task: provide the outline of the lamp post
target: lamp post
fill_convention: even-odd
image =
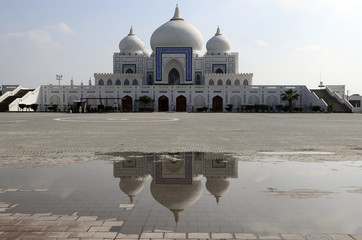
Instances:
[[[60,87],[60,81],[61,81],[63,76],[62,75],[58,75],[57,73],[56,77],[56,80],[59,81],[59,89]]]

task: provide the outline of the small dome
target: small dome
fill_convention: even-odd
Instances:
[[[206,187],[209,192],[213,195],[215,196],[217,204],[218,204],[221,197],[229,191],[230,185],[229,179],[221,177],[222,178],[216,177],[207,177]]]
[[[220,29],[218,26],[215,36],[214,36],[208,41],[206,45],[207,52],[208,56],[210,54],[222,54],[226,53],[228,54],[230,53],[231,45],[228,39],[223,36],[220,31]]]
[[[202,190],[203,190],[201,181],[198,177],[194,177],[192,183],[193,184],[157,184],[155,180],[153,179],[150,187],[151,193],[155,200],[164,206],[172,211],[174,215],[175,221],[178,222],[179,218],[179,213],[183,211],[187,207],[192,205],[199,200],[202,194]]]
[[[123,53],[127,55],[132,54],[139,54],[139,55],[143,54],[147,56],[149,56],[149,50],[146,49],[141,39],[134,34],[133,29],[131,26],[130,32],[127,36],[120,41],[119,46],[120,51],[121,55]]]
[[[131,204],[132,203],[135,196],[143,190],[145,181],[148,181],[144,179],[146,178],[140,177],[133,177],[129,178],[120,178],[119,186],[122,192],[129,196]]]
[[[189,23],[185,21],[180,15],[178,5],[175,10],[175,13],[172,19],[155,30],[152,35],[150,43],[151,45],[152,51],[155,51],[156,47],[192,47],[194,53],[201,53],[203,45],[203,39],[202,35],[198,29]]]

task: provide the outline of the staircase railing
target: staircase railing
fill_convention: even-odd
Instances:
[[[20,86],[19,86],[12,91],[9,91],[5,93],[5,94],[0,97],[0,103],[4,100],[10,96],[13,96],[17,94],[22,88],[21,84]]]
[[[34,102],[34,98],[38,98],[37,97],[40,91],[41,86],[38,87],[38,88],[32,91],[27,92],[23,97],[15,99],[12,103],[9,104],[9,111],[18,111],[19,109],[19,105],[20,103],[29,104],[37,103],[36,100]]]
[[[336,99],[337,99],[338,102],[345,105],[349,110],[353,112],[353,106],[347,99],[343,98],[338,94],[332,91],[329,87],[330,86],[326,86],[326,91],[327,89],[328,94]]]

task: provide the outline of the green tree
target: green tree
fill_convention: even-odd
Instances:
[[[296,90],[295,92],[293,89],[288,89],[290,90],[287,90],[281,94],[282,100],[284,101],[288,101],[289,105],[289,112],[292,112],[293,108],[293,101],[296,100],[296,102],[299,98],[299,95]]]
[[[31,108],[35,113],[37,110],[39,105],[34,103],[35,104],[31,104]]]
[[[26,104],[19,104],[19,108],[21,108],[22,112],[23,110],[26,106]]]
[[[145,96],[140,96],[139,98],[139,102],[140,100],[143,104],[143,109],[144,111],[146,107],[150,102],[151,104],[152,99],[148,96],[144,95]]]

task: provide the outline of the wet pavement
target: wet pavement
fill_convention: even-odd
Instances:
[[[94,114],[10,113],[0,115],[0,128],[2,135],[0,149],[0,239],[114,239],[118,238],[167,239],[316,239],[357,240],[362,239],[362,164],[361,115],[349,114],[210,114],[166,113]]]

